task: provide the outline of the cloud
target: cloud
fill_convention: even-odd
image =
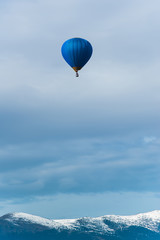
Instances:
[[[5,147],[1,147],[0,156],[1,171],[0,178],[0,184],[1,198],[6,198],[10,197],[27,199],[29,198],[38,196],[62,193],[99,193],[109,191],[117,192],[122,191],[135,191],[139,192],[152,191],[159,192],[159,148],[151,148],[147,145],[138,145],[136,138],[134,143],[127,143],[130,139],[128,138],[127,142],[120,140],[110,139],[94,139],[68,140],[60,141],[35,143],[28,145],[19,145]]]
[[[153,144],[151,145],[155,146],[160,144],[160,140],[159,137],[151,136],[147,136],[145,137],[144,138],[144,142],[147,144]]]
[[[160,18],[158,10],[159,2],[155,0],[154,4],[149,1],[118,1],[103,0],[99,2],[87,1],[80,1],[54,2],[50,0],[24,1],[1,2],[0,17],[1,42],[0,49],[0,111],[1,120],[0,131],[0,190],[2,199],[12,198],[29,199],[45,195],[93,193],[97,194],[109,191],[115,192],[128,191],[146,192],[150,191],[157,192],[159,188],[159,149],[158,145],[159,133],[159,104],[160,100],[159,89],[160,85],[159,78],[159,34],[158,30]],[[88,39],[92,43],[94,50],[93,57],[80,73],[80,78],[76,79],[74,73],[63,60],[60,51],[62,44],[67,38],[78,36]]]
[[[152,136],[150,137],[145,137],[144,140],[145,143],[151,143],[156,141],[157,139],[158,138]]]

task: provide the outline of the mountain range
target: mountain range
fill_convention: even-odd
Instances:
[[[0,239],[5,240],[83,240],[148,240],[160,240],[160,211],[156,210],[151,212],[128,216],[108,215],[103,216],[94,218],[88,217],[81,218],[75,219],[68,219],[54,220],[43,218],[36,216],[24,213],[11,213],[0,217]]]

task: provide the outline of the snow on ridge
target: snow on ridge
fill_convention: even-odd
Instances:
[[[14,213],[10,214],[6,217],[6,221],[7,220],[14,223],[15,224],[20,220],[33,223],[39,224],[50,228],[61,229],[77,229],[81,227],[83,225],[90,231],[113,232],[114,230],[109,228],[109,226],[103,221],[108,220],[109,220],[116,223],[121,225],[121,224],[127,227],[132,226],[138,226],[143,227],[156,232],[159,232],[158,227],[160,224],[160,211],[156,210],[151,212],[138,214],[136,215],[123,216],[115,215],[107,215],[100,217],[93,218],[89,217],[82,218],[76,219],[68,219],[52,220],[32,215],[24,213]]]
[[[117,222],[118,220],[125,221],[123,222],[128,221],[135,221],[139,220],[146,219],[154,221],[160,221],[160,210],[155,210],[155,211],[144,213],[142,213],[134,215],[123,216],[117,215],[106,215],[100,218],[108,218],[112,219],[112,220]]]
[[[8,221],[13,222],[17,221],[18,220],[22,220],[28,222],[34,223],[49,227],[49,228],[64,229],[77,229],[81,226],[80,221],[85,221],[84,225],[91,231],[97,230],[97,226],[99,231],[107,232],[110,231],[114,231],[105,224],[104,225],[103,221],[98,221],[100,220],[95,218],[95,219],[87,217],[83,218],[75,219],[64,219],[52,220],[44,218],[29,214],[25,213],[12,213],[14,214],[10,214],[10,218],[7,218]]]
[[[38,224],[51,228],[62,228],[60,227],[67,228],[71,228],[75,220],[70,219],[58,220],[52,220],[45,218],[44,218],[37,216],[25,213],[12,213],[9,218],[7,218],[8,221],[13,222],[14,222],[18,220],[22,220],[24,221],[33,223]]]
[[[85,226],[92,231],[97,230],[95,231],[102,232],[110,232],[110,233],[114,232],[114,230],[110,228],[109,227],[108,225],[104,223],[104,221],[100,218],[93,218],[85,217],[87,218],[83,218],[79,219],[79,221],[83,221],[84,219],[85,223]]]
[[[130,226],[137,226],[144,227],[150,230],[154,231],[159,232],[158,228],[160,224],[160,212],[159,210],[155,210],[155,211],[145,213],[141,213],[136,215],[123,216],[115,215],[106,215],[100,218],[110,220],[116,223],[125,224],[123,225]]]

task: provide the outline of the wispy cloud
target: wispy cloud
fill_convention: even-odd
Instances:
[[[28,198],[37,196],[61,193],[87,193],[85,192],[96,193],[110,191],[159,191],[159,148],[150,148],[150,146],[141,144],[137,144],[137,138],[133,143],[128,144],[129,138],[124,142],[106,139],[94,139],[68,140],[57,142],[35,143],[28,145],[22,145],[3,147],[1,148],[0,161],[1,168],[0,183],[1,198],[9,197],[23,197]]]
[[[157,138],[152,136],[148,137],[144,137],[144,142],[147,143],[152,143],[157,141]]]

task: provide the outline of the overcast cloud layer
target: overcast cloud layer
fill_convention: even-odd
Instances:
[[[147,205],[142,211],[152,210],[151,207],[159,197],[160,175],[160,130],[159,126],[160,118],[160,96],[159,92],[160,86],[159,70],[160,66],[160,14],[160,4],[158,0],[140,0],[128,1],[102,0],[95,2],[89,0],[47,1],[6,0],[0,3],[0,121],[0,200],[2,208],[1,212],[18,210],[45,215],[41,208],[48,200],[47,206],[56,201],[58,211],[54,215],[46,206],[46,216],[52,216],[68,217],[68,212],[64,210],[64,216],[60,211],[60,196],[68,202],[79,199],[76,212],[74,208],[70,210],[70,217],[80,216],[78,209],[86,209],[91,199],[97,199],[97,205],[105,206],[105,201],[102,203],[97,196],[110,199],[108,209],[104,208],[104,214],[115,212],[113,204],[116,195],[123,204],[124,199],[121,194],[131,200],[130,192],[135,193],[135,207],[131,210],[129,206],[119,208],[119,213],[132,213],[141,210],[137,201],[142,202],[142,192],[146,198]],[[64,41],[73,37],[81,37],[89,40],[93,46],[94,51],[90,62],[81,70],[79,79],[75,78],[75,74],[62,58],[60,50]],[[88,214],[93,215],[103,214],[101,209],[98,213],[94,203]],[[34,201],[39,205],[39,210],[35,210]],[[81,204],[85,198],[86,208]]]

